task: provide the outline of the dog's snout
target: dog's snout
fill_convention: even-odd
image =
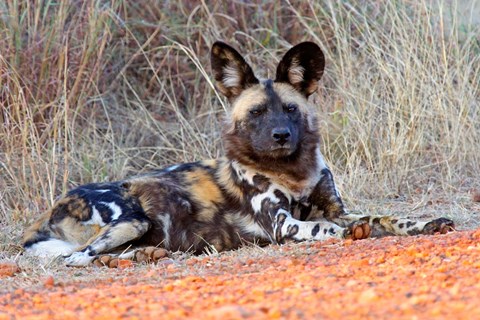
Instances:
[[[274,141],[283,146],[283,145],[289,141],[291,134],[289,129],[287,128],[274,128],[272,132],[272,136],[274,140]]]

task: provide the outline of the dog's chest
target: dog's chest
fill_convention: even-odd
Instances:
[[[309,203],[309,199],[312,192],[320,177],[314,176],[307,180],[303,181],[291,181],[286,177],[281,175],[270,177],[252,170],[247,170],[234,164],[233,167],[235,169],[237,178],[242,183],[245,194],[247,200],[252,211],[255,215],[260,214],[266,214],[274,208],[283,208],[293,212],[295,208],[302,208],[302,210],[308,210],[305,208],[312,207]]]

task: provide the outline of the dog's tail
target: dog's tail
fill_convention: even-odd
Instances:
[[[68,255],[72,253],[78,245],[78,243],[73,243],[66,240],[53,230],[51,222],[52,210],[46,212],[32,225],[25,231],[23,239],[23,246],[27,254],[43,257],[55,257],[61,255]]]
[[[85,244],[94,234],[98,233],[100,226],[93,224],[85,224],[83,220],[92,213],[88,210],[92,210],[86,204],[85,200],[75,195],[68,195],[57,202],[52,209],[42,214],[38,220],[25,231],[23,239],[23,246],[27,254],[46,257],[55,257],[61,255],[68,255],[74,252],[78,248]]]

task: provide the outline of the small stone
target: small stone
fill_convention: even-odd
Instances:
[[[360,303],[370,303],[378,299],[378,295],[374,289],[372,288],[371,288],[362,292],[359,297],[358,300]]]
[[[121,259],[117,259],[118,262],[117,265],[118,268],[123,269],[128,268],[133,266],[133,262],[131,260]]]
[[[162,259],[157,262],[158,265],[168,266],[169,265],[173,265],[175,264],[174,260],[170,259]]]
[[[0,262],[0,278],[7,277],[11,277],[20,272],[21,270],[18,265],[14,262],[6,261],[2,261],[4,262]]]
[[[44,286],[48,288],[52,287],[56,284],[55,283],[54,279],[52,275],[49,275],[43,282]]]

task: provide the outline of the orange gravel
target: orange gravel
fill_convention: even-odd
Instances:
[[[0,295],[0,319],[113,319],[117,318],[144,319],[150,318],[189,319],[264,319],[363,318],[430,319],[435,318],[474,319],[480,317],[480,230],[432,236],[394,237],[356,241],[293,244],[265,249],[265,257],[260,260],[232,254],[190,259],[179,265],[170,260],[147,271],[144,265],[111,270],[122,277],[118,280],[101,278],[94,281],[82,282],[67,281],[53,284],[53,279],[30,289],[20,289]],[[99,269],[89,268],[92,275]]]

